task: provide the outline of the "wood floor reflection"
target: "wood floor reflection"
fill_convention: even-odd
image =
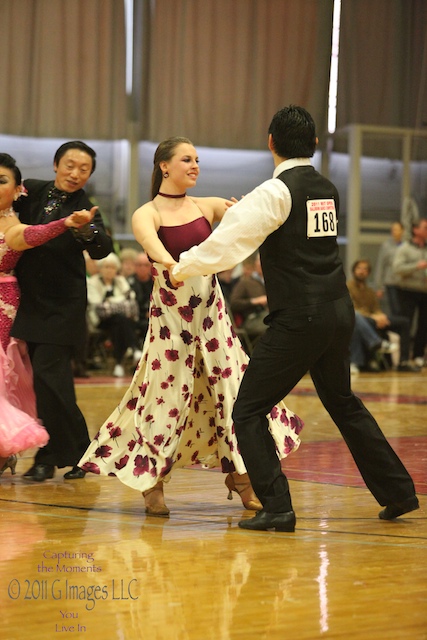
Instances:
[[[176,471],[165,491],[171,514],[169,519],[146,517],[141,496],[115,479],[87,475],[84,480],[66,481],[58,471],[54,479],[37,486],[21,477],[31,462],[31,452],[19,459],[16,477],[6,472],[0,480],[0,603],[3,616],[2,635],[6,640],[48,640],[59,637],[98,640],[319,640],[427,640],[427,588],[426,573],[427,539],[426,505],[427,483],[426,372],[421,374],[361,374],[354,378],[354,388],[375,416],[414,478],[422,508],[395,523],[378,520],[379,507],[365,487],[340,436],[315,395],[310,378],[304,378],[286,402],[305,422],[300,450],[285,461],[298,522],[295,534],[240,531],[237,521],[249,515],[238,500],[228,501],[223,476],[218,470],[186,469]],[[120,398],[129,380],[118,382],[110,378],[93,377],[76,383],[79,402],[93,436]]]

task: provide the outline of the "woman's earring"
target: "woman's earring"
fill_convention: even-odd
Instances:
[[[164,172],[166,173],[163,173],[163,178],[165,178],[165,179],[169,177],[169,173],[168,172]]]

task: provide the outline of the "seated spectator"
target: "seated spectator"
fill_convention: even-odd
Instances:
[[[391,354],[397,347],[396,345],[387,340],[382,340],[373,324],[364,316],[355,310],[355,325],[350,345],[351,363],[351,372],[365,371],[370,372],[381,372],[380,356],[383,354]]]
[[[89,353],[90,347],[90,336],[89,329],[87,325],[87,317],[86,319],[86,336],[80,348],[76,348],[74,352],[73,363],[73,375],[77,378],[86,378],[90,377],[87,371],[88,368],[94,368],[94,363],[90,361]],[[86,249],[83,254],[85,260],[86,270],[86,276],[90,277],[98,272],[98,260],[92,259]]]
[[[85,260],[86,270],[86,275],[89,277],[99,272],[98,261],[99,260],[92,259],[87,251],[84,251],[83,254]]]
[[[216,275],[219,283],[226,302],[229,307],[230,301],[232,291],[239,278],[233,276],[235,269],[233,268],[220,272]]]
[[[136,249],[130,248],[125,248],[121,250],[119,255],[121,263],[120,274],[127,279],[135,273],[135,263],[138,253]]]
[[[146,253],[144,251],[137,253],[134,264],[135,271],[133,275],[129,276],[127,279],[130,286],[135,293],[137,303],[139,310],[139,319],[137,325],[137,330],[141,345],[145,338],[147,332],[148,326],[150,299],[153,285],[153,281],[151,273],[151,263]]]
[[[410,322],[403,316],[387,315],[381,311],[378,299],[374,290],[366,283],[371,271],[371,266],[368,260],[357,260],[352,267],[353,278],[347,284],[356,311],[360,317],[356,316],[356,324],[351,347],[351,361],[359,367],[369,366],[369,355],[383,346],[383,352],[391,352],[391,346],[388,342],[388,331],[392,331],[400,336],[400,360],[396,370],[403,372],[417,372],[421,369],[409,361],[410,343]],[[362,364],[354,360],[356,351],[360,352],[367,347],[366,363]],[[368,323],[378,337],[375,345],[374,340],[374,333],[366,343],[361,334],[367,336],[366,329]]]
[[[123,377],[125,373],[123,365],[123,360],[128,349],[132,350],[135,365],[139,360],[142,354],[138,347],[138,341],[135,329],[135,324],[138,319],[138,307],[134,293],[131,289],[129,284],[124,276],[118,275],[121,264],[117,254],[111,253],[99,262],[99,273],[92,276],[87,280],[88,292],[88,315],[92,326],[97,327],[107,332],[112,342],[115,365],[113,373],[114,377]]]
[[[257,251],[242,262],[243,271],[242,274],[234,286],[230,298],[230,307],[237,324],[243,326],[250,338],[255,340],[264,333],[267,327],[264,323],[264,319],[268,315],[267,298],[259,255]]]

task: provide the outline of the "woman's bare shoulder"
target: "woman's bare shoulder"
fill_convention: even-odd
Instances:
[[[215,196],[209,196],[207,197],[192,197],[193,201],[199,208],[205,216],[211,223],[214,221],[220,220],[223,216],[227,208],[227,200],[223,198]]]
[[[160,218],[159,213],[152,200],[138,207],[133,214],[132,218],[134,222],[141,221],[153,222],[157,227],[161,219]]]

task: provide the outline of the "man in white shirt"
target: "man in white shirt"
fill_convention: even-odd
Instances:
[[[350,389],[349,346],[354,324],[354,310],[347,288],[337,243],[339,197],[335,186],[312,167],[310,161],[318,141],[313,120],[305,109],[292,105],[277,112],[270,123],[268,145],[274,160],[275,168],[272,179],[265,181],[228,210],[219,226],[206,241],[181,254],[179,263],[171,267],[176,282],[197,275],[207,275],[229,268],[242,261],[259,247],[269,307],[268,329],[258,341],[243,379],[233,412],[233,419],[241,453],[254,489],[264,508],[256,516],[239,522],[240,528],[294,532],[296,520],[287,480],[281,468],[266,416],[277,402],[284,398],[309,370],[322,402],[342,434],[368,487],[380,505],[385,506],[378,517],[389,520],[418,508],[413,481],[402,463],[385,438],[373,417]]]

